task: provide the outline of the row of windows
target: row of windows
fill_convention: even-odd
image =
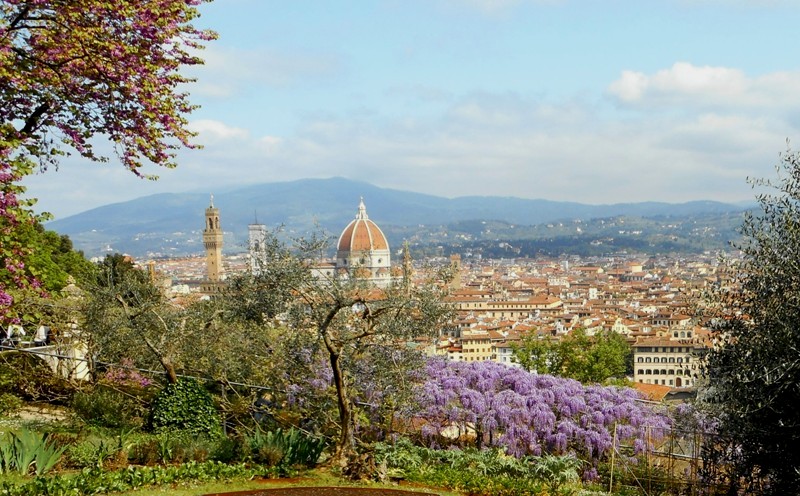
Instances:
[[[666,369],[638,369],[637,374],[641,376],[642,375],[680,375],[678,376],[685,375],[690,376],[691,373],[689,369],[684,370],[680,369],[673,371]]]
[[[660,357],[660,363],[676,363],[676,357]],[[637,357],[637,363],[651,363],[651,358],[652,357]],[[659,357],[653,357],[652,362],[659,363]],[[677,363],[683,363],[683,357],[677,357]],[[686,357],[685,363],[690,363],[690,357]]]
[[[683,382],[679,380],[676,385],[675,380],[671,379],[667,380],[665,379],[661,379],[660,382],[661,385],[665,385],[683,387],[691,387],[691,380],[687,380]],[[640,379],[639,382],[649,384],[659,384],[659,379],[653,379],[651,382],[651,379]]]

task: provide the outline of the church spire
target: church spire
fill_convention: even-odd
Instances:
[[[366,211],[366,208],[364,202],[363,195],[360,199],[359,209],[358,213],[356,217],[357,220],[367,220],[368,218]]]

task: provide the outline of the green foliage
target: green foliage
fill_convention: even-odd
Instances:
[[[115,455],[114,444],[104,439],[96,438],[90,438],[73,444],[68,447],[66,451],[66,457],[70,466],[78,468],[83,468],[96,467],[101,468]]]
[[[570,455],[557,456],[553,455],[548,455],[534,458],[533,473],[535,477],[543,482],[547,488],[549,494],[555,495],[564,493],[563,490],[564,486],[579,481],[578,469],[580,469],[584,462]]]
[[[0,438],[0,474],[14,471],[20,474],[25,475],[32,472],[38,475],[46,473],[58,463],[66,447],[58,447],[53,443],[49,441],[47,435],[24,429],[13,432],[8,432]]]
[[[37,280],[50,292],[60,291],[67,283],[68,277],[72,276],[79,286],[89,281],[94,271],[94,265],[84,257],[83,253],[73,249],[72,242],[68,236],[47,230],[38,222],[21,225],[15,230],[15,234],[19,241],[28,246],[36,247],[28,256],[26,267]]]
[[[718,312],[710,316],[719,335],[718,344],[708,353],[706,372],[709,386],[705,395],[707,403],[719,418],[718,439],[706,452],[709,460],[731,472],[728,483],[749,494],[793,494],[800,485],[800,420],[795,406],[800,404],[800,365],[798,361],[800,313],[800,162],[800,154],[789,150],[781,156],[777,180],[755,180],[752,185],[768,192],[757,195],[761,211],[746,216],[741,229],[744,236],[741,261],[732,264],[733,280],[720,285],[710,302],[710,307]]]
[[[128,460],[128,454],[136,442],[136,435],[134,429],[120,430],[117,434],[110,435],[99,432],[93,432],[86,437],[75,440],[67,446],[66,456],[68,464],[75,468],[103,468],[112,465],[125,465]]]
[[[521,344],[515,347],[514,352],[515,358],[526,370],[546,374],[575,379],[583,383],[601,383],[624,379],[627,371],[632,367],[632,349],[623,336],[613,332],[602,332],[589,337],[584,329],[578,329],[559,340],[541,339],[534,335],[526,337]]]
[[[176,382],[179,374],[207,378],[218,383],[260,381],[259,369],[267,360],[255,351],[266,347],[263,329],[250,322],[230,321],[218,302],[197,302],[184,306],[176,306],[152,283],[144,272],[134,267],[130,261],[120,256],[109,256],[100,266],[97,279],[87,299],[85,332],[89,342],[90,353],[100,362],[128,365],[146,369],[161,369],[166,373],[168,382]]]
[[[23,403],[21,399],[17,396],[10,393],[0,392],[0,416],[6,416],[15,413],[21,407]]]
[[[204,481],[227,480],[271,475],[271,473],[247,468],[244,464],[228,465],[217,462],[208,462],[202,463],[190,462],[179,466],[161,467],[130,467],[117,471],[104,471],[98,468],[87,468],[77,474],[66,477],[59,476],[49,477],[36,477],[32,481],[20,484],[4,481],[0,482],[0,494],[7,496],[73,495],[77,496],[103,494],[133,490],[146,487],[180,483],[186,481]]]
[[[375,447],[376,462],[384,468],[388,477],[396,479],[403,479],[424,484],[452,489],[466,494],[481,495],[519,495],[540,494],[542,484],[534,477],[529,460],[516,458],[506,455],[498,449],[486,450],[469,449],[465,450],[437,450],[415,446],[408,440],[402,439],[393,444],[378,443]]]
[[[76,392],[73,396],[71,402],[73,413],[85,423],[96,426],[112,428],[140,428],[144,426],[148,413],[149,394],[145,391],[130,387],[123,388],[101,383]]]
[[[73,386],[67,381],[53,372],[43,360],[27,353],[7,352],[0,354],[0,393],[8,393],[29,401],[40,401],[56,403],[64,403],[73,393]]]
[[[260,323],[273,319],[278,315],[288,310],[296,295],[293,290],[303,285],[308,274],[308,266],[301,256],[297,256],[278,239],[278,232],[274,232],[264,237],[259,248],[261,255],[256,261],[258,268],[258,276],[239,275],[229,279],[223,294],[222,302],[228,316],[235,319]]]
[[[166,385],[155,397],[152,403],[150,417],[150,426],[154,432],[162,432],[176,430],[192,434],[214,437],[218,436],[222,433],[220,417],[209,393],[195,380],[182,378],[176,383]]]
[[[246,437],[246,444],[251,458],[254,462],[283,469],[299,466],[310,468],[315,466],[327,443],[323,438],[312,437],[297,429],[292,428],[287,431],[280,428],[269,432],[256,431],[253,435]]]

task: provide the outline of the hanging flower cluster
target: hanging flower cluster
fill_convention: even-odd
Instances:
[[[639,394],[631,388],[585,386],[574,380],[545,375],[538,375],[490,361],[472,362],[449,362],[432,359],[427,366],[429,378],[420,392],[422,409],[418,415],[426,420],[422,433],[432,440],[457,435],[475,435],[479,445],[483,443],[504,447],[514,456],[573,453],[595,462],[611,453],[616,428],[617,443],[633,444],[636,451],[641,452],[666,433],[671,424],[667,414],[639,401]]]

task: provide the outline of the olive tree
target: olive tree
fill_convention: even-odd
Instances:
[[[226,294],[226,312],[260,322],[266,327],[283,325],[289,335],[284,338],[298,346],[320,351],[325,358],[338,414],[338,431],[334,461],[344,466],[356,453],[356,400],[363,391],[356,382],[360,371],[371,370],[373,374],[397,374],[392,365],[403,365],[392,359],[391,350],[407,350],[418,338],[435,336],[449,317],[449,308],[442,303],[442,292],[446,286],[437,274],[427,284],[415,285],[406,279],[396,279],[386,287],[378,288],[357,277],[342,278],[323,274],[313,268],[325,246],[325,239],[297,240],[291,248],[273,238],[266,243],[258,275],[243,275],[232,282]],[[380,372],[368,365],[382,363]],[[284,352],[298,353],[298,349],[290,350],[283,346]]]
[[[719,442],[710,444],[708,453],[731,471],[729,479],[734,489],[744,490],[749,494],[794,494],[800,485],[800,418],[797,414],[797,406],[800,402],[800,155],[790,149],[780,156],[776,179],[753,180],[752,185],[766,191],[757,195],[759,209],[746,213],[741,229],[743,240],[740,244],[742,258],[732,264],[733,277],[715,291],[712,306],[717,312],[713,321],[718,340],[707,358],[706,372],[708,386],[705,395],[706,403],[717,411]]]

